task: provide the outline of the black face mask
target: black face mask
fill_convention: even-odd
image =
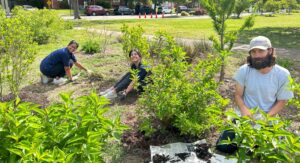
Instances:
[[[250,67],[254,68],[258,70],[268,67],[271,67],[272,65],[272,56],[268,54],[266,57],[262,58],[252,58],[250,55],[248,61]]]

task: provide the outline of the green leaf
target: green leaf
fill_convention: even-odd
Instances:
[[[23,155],[21,150],[13,148],[8,148],[8,152],[9,150],[10,152],[15,154],[21,157],[23,156],[21,155]]]

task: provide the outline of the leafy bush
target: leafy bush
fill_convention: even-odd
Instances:
[[[89,39],[89,40],[83,43],[82,47],[82,51],[83,51],[88,54],[90,54],[97,53],[101,51],[100,46],[100,41],[95,39]]]
[[[147,38],[143,36],[144,31],[142,27],[140,26],[130,28],[126,25],[124,24],[121,29],[122,33],[123,34],[121,38],[123,47],[123,51],[126,57],[128,57],[128,53],[132,50],[135,49],[139,50],[143,57],[148,57],[149,55],[149,51],[148,53],[149,47],[149,45],[147,41]]]
[[[297,83],[296,81],[297,79],[290,78],[291,86],[292,91],[293,89],[294,94],[294,98],[289,101],[289,104],[296,105],[296,106],[299,110],[300,106],[300,83]],[[297,115],[300,116],[300,113]]]
[[[0,60],[1,66],[0,70],[1,70],[0,76],[1,92],[0,96],[2,97],[2,87],[5,81],[13,95],[18,96],[19,88],[24,77],[28,72],[31,64],[34,60],[36,52],[35,49],[35,44],[33,41],[32,32],[30,28],[23,22],[27,19],[26,16],[19,13],[15,13],[13,17],[9,18],[0,18],[2,20],[0,24]]]
[[[188,42],[186,44],[186,41],[178,40],[177,43],[179,46],[183,48],[186,53],[187,58],[188,56],[188,60],[189,62],[193,61],[194,58],[199,57],[204,57],[209,53],[213,53],[212,45],[210,45],[209,41],[204,39],[202,39],[198,41]]]
[[[63,1],[59,1],[59,5],[60,9],[70,9],[70,4],[69,6],[68,0],[61,0]]]
[[[235,133],[235,139],[232,141],[223,141],[223,143],[236,143],[238,147],[238,151],[236,155],[239,161],[244,161],[248,162],[253,159],[257,159],[259,163],[260,162],[300,162],[300,138],[295,134],[287,130],[288,126],[290,123],[289,121],[282,119],[278,117],[270,117],[262,111],[260,111],[261,118],[259,120],[255,120],[247,116],[241,117],[232,112],[227,112],[226,114],[236,119],[236,124],[230,121],[228,122],[229,126],[224,129],[227,130],[233,130]],[[258,112],[255,109],[252,113]]]
[[[80,97],[74,100],[70,98],[71,94],[62,94],[60,95],[63,102],[51,105],[41,110],[37,105],[25,102],[22,102],[18,99],[15,101],[0,103],[0,147],[0,161],[3,162],[85,162],[104,162],[102,156],[104,148],[110,140],[119,140],[122,132],[126,127],[120,123],[120,117],[118,116],[113,120],[104,117],[103,115],[108,109],[103,106],[109,103],[105,98],[97,96],[96,93],[92,93],[88,96]]]
[[[25,11],[21,8],[16,7],[13,12],[13,15],[18,17],[23,16],[24,19],[20,20],[32,31],[33,35],[33,40],[39,44],[43,44],[48,43],[49,39],[57,37],[63,29],[70,28],[70,26],[66,26],[62,18],[61,18],[53,11],[45,9],[40,10],[26,11]]]
[[[181,16],[189,16],[191,15],[187,12],[186,11],[182,11],[181,14]]]
[[[103,7],[107,9],[111,8],[111,6],[112,8],[111,3],[105,1],[97,0],[96,1],[96,5],[102,6]]]
[[[285,58],[276,58],[276,60],[277,64],[278,64],[283,67],[289,70],[291,70],[291,68],[292,68],[294,64],[293,60]]]
[[[150,77],[153,83],[147,85],[143,94],[139,102],[140,106],[141,119],[143,122],[140,128],[145,131],[148,135],[155,131],[156,126],[152,126],[152,122],[158,119],[161,123],[157,129],[163,129],[170,126],[173,126],[179,129],[182,134],[187,134],[195,136],[199,136],[211,128],[218,126],[221,112],[221,109],[226,105],[228,101],[224,99],[217,93],[218,85],[214,78],[220,64],[220,60],[212,57],[201,61],[195,66],[189,64],[184,60],[186,59],[185,52],[177,45],[172,37],[164,33],[157,33],[155,40],[161,40],[160,46],[156,51],[157,57],[156,64],[149,70],[153,73]]]

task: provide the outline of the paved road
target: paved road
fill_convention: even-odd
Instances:
[[[148,15],[147,14],[146,19],[144,15],[141,15],[140,18],[139,17],[139,15],[111,15],[109,16],[81,16],[81,19],[88,20],[116,20],[129,19],[142,19],[151,20],[150,15]],[[164,18],[181,19],[206,19],[211,18],[207,15],[191,16],[182,16],[174,14],[166,14],[165,13]],[[62,16],[63,19],[68,20],[74,19],[74,16]],[[157,19],[162,19],[162,15],[160,13],[158,16],[157,14]],[[242,16],[246,16],[251,14],[249,13],[244,13],[240,15]],[[155,19],[155,15],[152,15],[152,19]]]
[[[109,16],[81,16],[81,19],[88,20],[114,20],[131,19],[139,19],[139,17],[140,16],[138,15],[113,15]],[[196,16],[181,16],[174,14],[166,14],[165,13],[164,18],[168,18],[185,19],[206,19],[210,17],[206,15]],[[63,19],[68,20],[74,19],[74,16],[62,16]],[[146,18],[144,18],[144,15],[141,15],[140,17],[141,17],[140,19],[151,19],[150,17],[151,17],[150,15],[147,15]],[[158,15],[157,14],[157,19],[162,19],[162,15]],[[155,15],[152,15],[152,20],[156,18]]]

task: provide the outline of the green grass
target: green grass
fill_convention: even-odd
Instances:
[[[144,29],[146,34],[154,34],[155,31],[161,30],[166,31],[175,37],[197,39],[210,37],[211,35],[215,33],[213,27],[211,19],[178,19],[174,18],[156,19],[138,19],[139,18],[132,20],[101,20],[93,21],[81,20],[76,22],[76,26],[90,28],[103,29],[104,27],[109,30],[116,31],[120,31],[120,29],[123,24],[127,24],[129,26],[134,26],[141,25]],[[244,32],[240,37],[238,41],[240,43],[249,43],[250,39],[254,36],[260,35],[264,35],[268,37],[272,40],[274,47],[293,48],[298,48],[300,41],[300,13],[296,13],[291,15],[277,15],[274,17],[256,16],[255,20],[255,24],[253,28]],[[245,18],[241,19],[230,19],[227,24],[228,30],[234,30],[241,26]]]

